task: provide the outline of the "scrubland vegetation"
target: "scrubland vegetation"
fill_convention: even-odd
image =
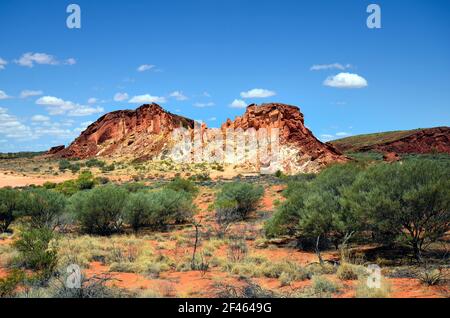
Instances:
[[[156,183],[140,182],[116,183],[96,175],[82,167],[105,169],[108,165],[98,160],[89,160],[79,169],[71,162],[60,162],[59,169],[78,172],[77,179],[18,189],[0,188],[0,232],[11,244],[0,244],[0,268],[8,272],[0,278],[0,297],[175,297],[192,296],[193,291],[176,292],[167,286],[161,289],[119,287],[112,273],[131,273],[147,279],[164,280],[172,274],[199,272],[200,278],[217,279],[212,295],[230,297],[332,297],[353,289],[352,297],[389,297],[393,290],[388,277],[414,277],[424,286],[440,286],[448,284],[448,263],[446,235],[450,228],[450,161],[413,158],[394,164],[374,163],[368,160],[332,166],[317,174],[286,176],[281,173],[274,176],[283,189],[282,197],[274,201],[274,211],[261,211],[262,198],[269,184],[238,182],[220,182],[201,188],[202,177],[186,178],[176,177],[169,182]],[[76,264],[82,268],[82,287],[77,289],[66,288],[67,265]],[[366,265],[375,263],[383,267],[381,287],[374,289],[367,286],[368,273]],[[270,256],[288,250],[287,255],[303,251],[312,258],[301,262],[294,258],[274,258]],[[94,265],[104,268],[102,275],[89,273]],[[278,285],[275,291],[259,285],[260,281]]]

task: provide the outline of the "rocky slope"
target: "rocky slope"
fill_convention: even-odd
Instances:
[[[171,133],[175,128],[183,127],[192,132],[194,125],[193,120],[169,113],[158,105],[152,104],[142,106],[134,110],[115,111],[104,115],[86,129],[69,147],[60,150],[52,149],[51,153],[57,156],[70,158],[111,157],[130,158],[143,160],[172,158],[170,152],[174,144]],[[266,165],[289,173],[306,172],[314,172],[328,164],[336,162],[343,162],[348,159],[332,146],[321,142],[304,126],[304,118],[298,107],[283,104],[271,103],[272,104],[254,105],[248,106],[243,116],[236,117],[234,121],[229,119],[222,125],[221,130],[224,135],[228,128],[248,130],[253,127],[257,132],[262,128],[279,128],[279,159],[276,166],[271,163],[261,163],[262,166]],[[206,137],[212,130],[203,125],[201,130],[204,144]],[[231,164],[246,164],[239,159]]]
[[[374,151],[384,153],[415,153],[422,154],[435,152],[446,153],[450,154],[450,127],[435,127],[437,128],[420,129],[404,131],[398,131],[381,133],[355,136],[333,141],[329,143],[338,149],[343,152],[363,152]]]
[[[194,124],[193,120],[167,112],[157,104],[151,104],[142,106],[134,110],[125,110],[115,111],[104,115],[86,129],[70,146],[56,154],[61,157],[78,158],[83,159],[98,156],[111,156],[132,157],[138,159],[152,159],[167,151],[167,140],[174,128],[181,127],[186,127],[193,128]]]
[[[222,129],[232,128],[235,129],[242,128],[244,131],[250,128],[257,129],[266,128],[269,133],[271,128],[279,128],[279,161],[277,169],[284,171],[293,173],[300,172],[314,172],[331,163],[340,162],[344,162],[348,159],[331,145],[320,142],[304,124],[304,117],[298,107],[279,103],[268,103],[270,104],[255,105],[255,104],[248,106],[244,115],[240,117],[236,117],[234,121],[228,120],[222,125]]]

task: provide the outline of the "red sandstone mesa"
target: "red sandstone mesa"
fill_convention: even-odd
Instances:
[[[89,126],[70,146],[56,153],[56,156],[83,159],[97,156],[102,157],[127,157],[144,160],[159,158],[163,158],[169,153],[172,146],[171,133],[174,129],[182,126],[188,129],[193,129],[194,121],[190,119],[167,112],[157,104],[141,106],[135,110],[125,110],[108,113]],[[233,122],[229,119],[222,125],[222,129],[231,128],[241,128],[245,130],[252,128],[258,129],[263,128],[279,128],[280,134],[280,150],[286,156],[281,168],[286,171],[298,172],[303,171],[307,172],[314,171],[328,164],[335,162],[344,162],[348,159],[332,146],[321,142],[304,126],[304,118],[298,107],[275,103],[259,105],[249,105],[242,117],[237,117]],[[202,130],[207,130],[206,126],[202,126]]]

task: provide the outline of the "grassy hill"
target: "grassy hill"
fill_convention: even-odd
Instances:
[[[341,151],[344,152],[356,152],[363,148],[391,142],[407,137],[423,130],[424,129],[416,129],[412,130],[394,131],[353,136],[340,139],[329,142]]]

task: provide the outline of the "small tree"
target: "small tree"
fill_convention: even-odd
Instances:
[[[120,187],[112,185],[107,185],[107,186],[96,188],[89,191],[79,192],[70,198],[70,206],[71,212],[75,215],[75,219],[79,222],[85,232],[92,234],[108,235],[120,231],[123,225],[123,213],[124,207],[128,198],[128,192]]]
[[[127,223],[131,225],[131,226],[136,232],[142,227],[150,223],[149,221],[151,212],[152,203],[148,194],[140,192],[130,194],[130,195],[124,210],[124,216]]]
[[[347,191],[345,196],[348,203],[357,213],[362,213],[362,217],[369,228],[379,234],[388,235],[387,239],[404,240],[412,247],[415,257],[420,260],[423,249],[429,244],[443,236],[450,228],[450,165],[446,162],[417,159],[389,165],[383,164],[371,167],[357,179],[352,187]]]
[[[2,188],[0,191],[0,232],[6,232],[9,226],[14,220],[18,208],[20,203],[20,198],[21,194],[19,190],[15,190],[11,188]]]
[[[177,177],[165,186],[167,187],[165,188],[170,189],[176,191],[183,191],[193,196],[197,195],[198,191],[198,189],[192,181],[178,177]]]
[[[236,220],[243,220],[247,218],[249,213],[253,211],[257,208],[259,202],[263,195],[264,191],[262,186],[257,186],[246,183],[237,182],[233,183],[225,184],[220,191],[217,196],[215,204],[218,210],[226,202],[229,209],[231,202],[235,207],[232,213],[236,215]]]
[[[56,238],[54,233],[50,229],[44,228],[27,228],[22,231],[18,240],[13,243],[19,253],[18,261],[25,267],[31,269],[39,271],[44,275],[44,278],[48,278],[55,270],[57,263],[57,257]]]
[[[45,228],[53,230],[59,225],[60,219],[65,210],[66,204],[66,200],[63,195],[52,190],[48,190],[44,188],[35,188],[37,189],[28,190],[22,193],[17,215],[25,218],[29,221],[32,228]]]

